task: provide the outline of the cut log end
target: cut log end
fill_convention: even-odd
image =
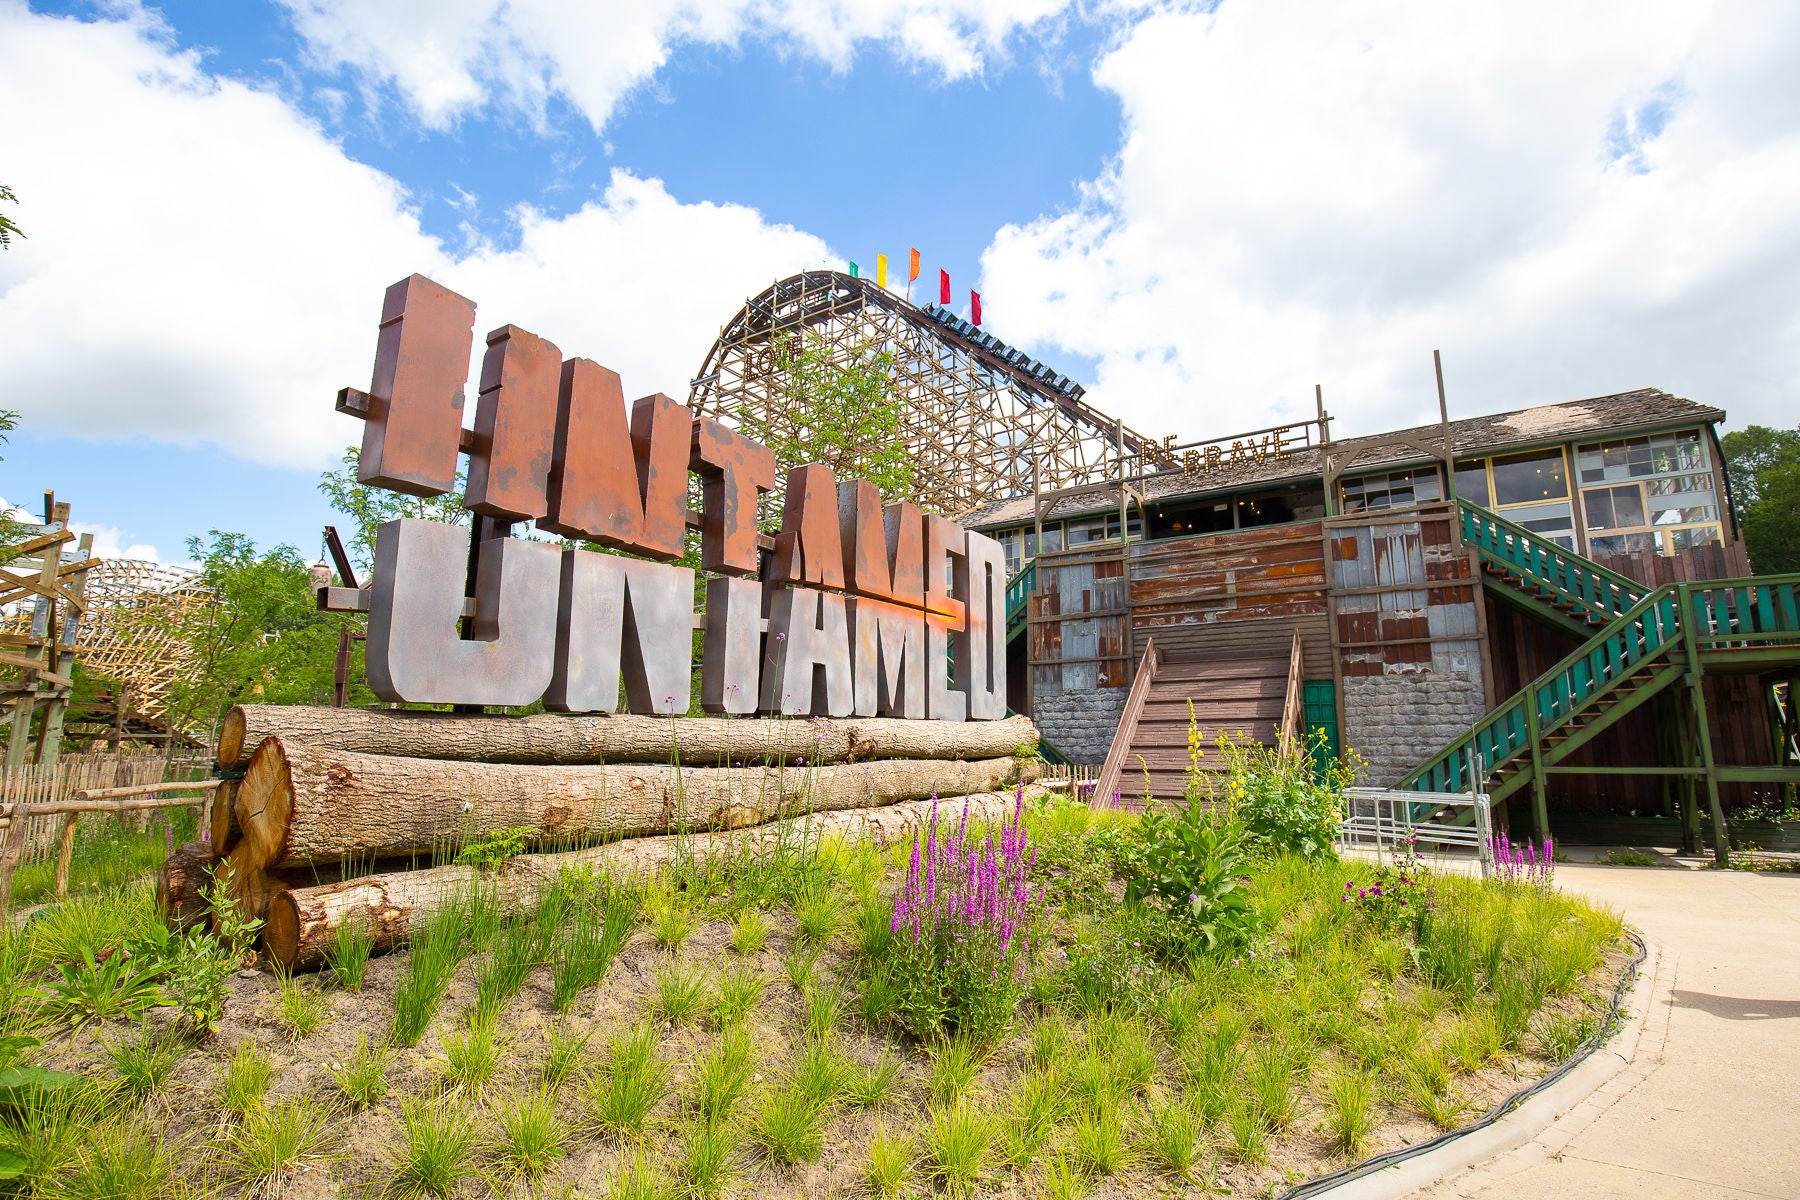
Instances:
[[[294,971],[299,958],[299,919],[297,905],[291,892],[281,891],[274,894],[270,899],[262,935],[263,950],[272,964],[284,971]]]
[[[232,706],[222,720],[218,739],[216,761],[220,769],[234,769],[242,765],[245,756],[246,716],[242,706]]]
[[[235,809],[238,781],[227,781],[215,792],[211,806],[209,832],[211,845],[216,854],[225,854],[232,849],[237,839],[238,831]]]
[[[208,845],[197,841],[184,844],[170,855],[158,877],[156,900],[158,911],[169,927],[178,931],[184,931],[203,923],[208,916],[209,904],[206,889],[210,881],[210,869],[217,860]]]
[[[238,843],[233,848],[233,859],[249,867],[265,869],[278,861],[286,851],[293,801],[293,784],[289,755],[281,737],[271,736],[264,739],[254,752],[236,789],[235,804]]]

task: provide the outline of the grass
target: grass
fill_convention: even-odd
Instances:
[[[563,939],[551,958],[552,1002],[556,1012],[567,1012],[581,992],[599,984],[628,942],[637,922],[637,900],[635,894],[620,890],[598,904],[583,897],[572,900]]]
[[[768,919],[760,908],[749,906],[740,911],[730,924],[731,944],[734,951],[741,956],[753,955],[759,952],[766,946],[771,929]]]
[[[716,987],[713,1011],[716,1020],[723,1025],[735,1024],[744,1020],[757,1004],[767,986],[767,979],[747,964],[740,965],[721,971]]]
[[[448,1196],[465,1182],[479,1178],[477,1124],[472,1113],[454,1101],[411,1099],[402,1102],[400,1113],[401,1140],[392,1155],[390,1193],[405,1197]]]
[[[572,1133],[559,1113],[555,1093],[544,1087],[530,1092],[510,1096],[493,1107],[497,1129],[495,1163],[507,1177],[527,1182],[535,1188],[564,1156],[572,1140]]]
[[[820,953],[816,950],[797,944],[783,960],[784,971],[790,985],[795,992],[804,995],[812,984],[817,968]]]
[[[657,907],[652,915],[650,926],[652,936],[657,945],[671,953],[676,952],[697,927],[697,918],[691,909],[677,902],[671,901]]]
[[[968,1195],[983,1183],[997,1165],[998,1138],[994,1120],[978,1106],[964,1099],[948,1105],[935,1105],[931,1108],[925,1133],[925,1156],[927,1173],[942,1190],[952,1195]]]
[[[215,1094],[219,1107],[241,1117],[262,1104],[275,1074],[274,1064],[260,1053],[252,1043],[247,1041],[239,1044],[228,1063],[219,1073],[219,1081]]]
[[[165,1088],[188,1047],[173,1035],[152,1036],[146,1028],[141,1028],[137,1036],[105,1044],[105,1054],[120,1085],[133,1099],[142,1099]]]
[[[822,1153],[826,1113],[823,1107],[813,1102],[790,1083],[767,1091],[759,1097],[748,1122],[748,1132],[750,1139],[769,1163],[784,1166],[817,1161]]]
[[[807,1105],[824,1111],[844,1094],[850,1074],[849,1064],[840,1056],[831,1040],[826,1038],[808,1037],[803,1043],[799,1057],[789,1077],[790,1089]]]
[[[228,1135],[227,1172],[234,1180],[271,1193],[278,1193],[281,1180],[300,1167],[325,1161],[336,1139],[327,1108],[309,1101],[291,1101],[276,1106],[254,1110]]]
[[[898,1100],[901,1093],[901,1063],[884,1050],[875,1063],[865,1068],[852,1064],[846,1071],[843,1087],[845,1097],[855,1106],[861,1108],[875,1107]]]
[[[841,922],[841,898],[827,888],[811,889],[800,897],[794,911],[797,942],[811,947],[823,948],[837,932]]]
[[[757,1063],[757,1058],[748,1027],[733,1024],[722,1031],[716,1044],[699,1056],[695,1064],[690,1100],[691,1107],[700,1121],[709,1126],[723,1123],[731,1117],[733,1108],[745,1093]]]
[[[465,928],[469,930],[471,942],[479,935],[474,918],[484,910],[477,898],[462,905],[450,904],[432,914],[410,948],[407,964],[395,988],[389,1034],[391,1043],[412,1048],[422,1039],[447,991],[452,974],[464,954]]]
[[[1341,1068],[1329,1078],[1327,1085],[1326,1132],[1332,1143],[1344,1156],[1353,1159],[1362,1157],[1369,1137],[1375,1128],[1377,1117],[1373,1083],[1369,1077],[1361,1072]]]
[[[1202,1123],[1192,1107],[1181,1100],[1171,1099],[1149,1110],[1143,1139],[1145,1152],[1160,1170],[1174,1177],[1190,1182],[1196,1182],[1196,1169],[1201,1160]]]
[[[303,980],[286,973],[277,973],[277,1010],[280,1023],[292,1037],[298,1040],[312,1036],[321,1026],[330,1010],[331,1000],[327,993]]]
[[[1011,1165],[1023,1169],[1031,1163],[1050,1139],[1058,1123],[1067,1113],[1069,1098],[1061,1079],[1054,1068],[1034,1067],[1020,1079],[1013,1091],[1012,1105],[1003,1133],[1006,1145],[1006,1159]]]
[[[478,1026],[456,1034],[446,1034],[442,1040],[445,1057],[444,1073],[453,1088],[478,1095],[492,1083],[499,1070],[506,1051],[493,1026]]]
[[[1076,1114],[1070,1127],[1070,1147],[1076,1161],[1087,1174],[1098,1176],[1111,1176],[1119,1173],[1134,1162],[1135,1157],[1129,1145],[1125,1127],[1123,1106],[1108,1106],[1101,1108],[1088,1108]]]
[[[986,1056],[982,1048],[964,1039],[949,1039],[933,1046],[928,1077],[928,1095],[932,1104],[944,1108],[949,1108],[962,1098],[983,1066]]]
[[[896,1200],[903,1194],[912,1177],[916,1143],[911,1136],[894,1132],[883,1124],[877,1126],[870,1135],[863,1174],[870,1193],[885,1200]]]
[[[686,1194],[699,1200],[713,1200],[725,1194],[740,1173],[736,1161],[742,1138],[732,1126],[716,1123],[700,1122],[688,1126],[683,1130],[680,1161],[683,1189]]]
[[[589,1105],[591,1124],[598,1132],[618,1138],[631,1138],[642,1134],[652,1112],[666,1093],[665,1073],[655,1058],[661,1042],[654,1025],[642,1023],[615,1036],[609,1046],[605,1070],[589,1080]]]
[[[846,1007],[843,986],[836,982],[813,982],[802,991],[805,1029],[815,1037],[823,1037],[839,1025]]]
[[[338,980],[341,986],[350,991],[360,991],[365,983],[369,959],[374,947],[375,939],[367,920],[359,914],[337,927],[325,951],[326,963]]]
[[[62,1200],[161,1200],[170,1195],[170,1186],[181,1163],[182,1147],[178,1140],[161,1138],[160,1131],[141,1119],[99,1120],[85,1130],[84,1135],[61,1174],[45,1192]]]
[[[658,1163],[641,1149],[620,1160],[606,1195],[609,1200],[680,1200],[681,1192]]]
[[[713,999],[704,974],[700,968],[670,963],[658,968],[656,975],[656,1011],[661,1018],[675,1025],[685,1024],[694,1021],[713,1007]]]
[[[592,1035],[592,1029],[576,1031],[563,1026],[551,1026],[546,1035],[546,1049],[540,1068],[541,1079],[547,1088],[556,1089],[578,1075],[584,1064],[587,1048]]]
[[[341,1065],[334,1065],[331,1069],[334,1080],[345,1102],[352,1111],[360,1111],[380,1103],[388,1091],[388,1072],[392,1053],[383,1047],[371,1047],[365,1035],[359,1034],[351,1053]]]

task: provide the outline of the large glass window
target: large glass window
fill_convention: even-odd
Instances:
[[[1343,512],[1347,514],[1406,507],[1443,500],[1439,470],[1435,467],[1414,470],[1400,471],[1346,480],[1341,483]]]
[[[1558,448],[1492,459],[1492,475],[1494,502],[1497,507],[1536,503],[1569,497],[1569,484],[1562,450]]]
[[[1458,465],[1456,469],[1455,481],[1457,497],[1485,507],[1491,505],[1492,501],[1489,490],[1487,465],[1484,459]]]
[[[1649,547],[1666,554],[1721,540],[1720,505],[1703,432],[1696,429],[1579,445],[1576,458],[1583,497],[1583,511],[1590,534],[1602,535],[1590,539],[1591,553],[1602,554]]]

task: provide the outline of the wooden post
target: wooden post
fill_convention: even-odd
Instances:
[[[1689,668],[1686,676],[1698,744],[1698,764],[1703,768],[1708,807],[1714,826],[1714,855],[1716,863],[1722,867],[1729,865],[1729,837],[1721,803],[1703,686],[1703,671],[1696,631],[1692,626],[1691,589],[1687,583],[1677,584],[1677,621],[1685,639]]]
[[[55,895],[59,900],[67,897],[73,849],[80,812],[73,811],[65,814],[60,833],[58,857],[55,875]]]
[[[1524,704],[1528,730],[1528,739],[1532,768],[1532,815],[1535,836],[1541,841],[1549,836],[1545,782],[1540,743],[1541,726],[1537,706],[1535,688],[1527,687]]]
[[[351,635],[349,619],[347,618],[340,624],[337,654],[335,659],[332,707],[343,708],[347,703],[347,691],[351,652]]]

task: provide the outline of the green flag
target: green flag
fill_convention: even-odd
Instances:
[[[856,262],[852,261],[848,263],[849,269],[849,275],[853,278],[859,278],[859,267]]]

